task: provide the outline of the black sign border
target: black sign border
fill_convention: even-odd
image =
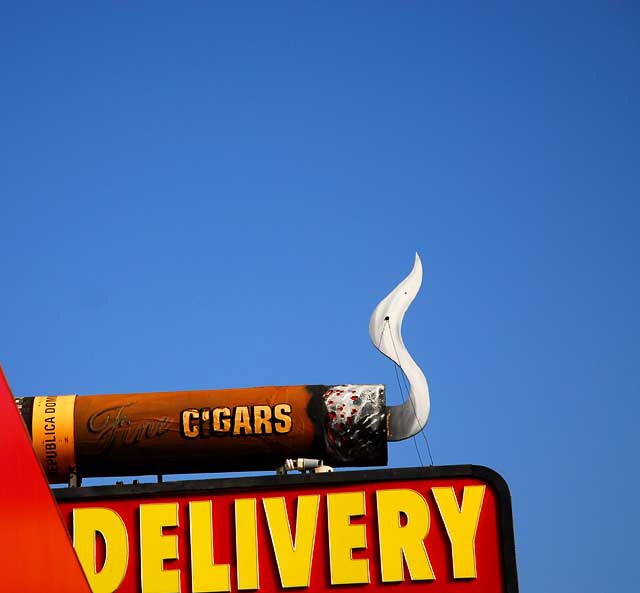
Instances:
[[[519,593],[518,583],[512,508],[510,491],[506,482],[497,472],[485,466],[473,465],[452,465],[405,468],[391,468],[371,470],[344,471],[316,474],[297,474],[206,479],[155,483],[114,485],[56,489],[52,490],[57,502],[71,503],[76,501],[84,502],[90,499],[110,499],[138,497],[168,496],[182,494],[204,494],[214,491],[288,488],[313,485],[350,484],[420,479],[475,478],[485,481],[493,487],[497,495],[499,527],[501,542],[501,552],[504,574],[505,593]]]

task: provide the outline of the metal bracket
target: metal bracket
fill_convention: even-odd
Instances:
[[[68,487],[72,488],[76,488],[81,486],[82,478],[77,472],[77,470],[73,469],[69,472],[68,481]]]
[[[303,458],[299,458],[295,459],[287,459],[282,466],[276,467],[276,473],[279,475],[286,475],[290,471],[298,471],[301,473],[305,473],[309,472],[314,473],[326,473],[333,472],[333,467],[326,465],[324,465],[322,460]]]

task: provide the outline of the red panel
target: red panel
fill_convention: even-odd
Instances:
[[[0,475],[0,522],[2,526],[0,542],[0,590],[5,593],[91,593],[72,547],[71,542],[62,522],[61,517],[42,470],[35,456],[27,431],[16,407],[9,387],[0,367]]]
[[[291,488],[268,488],[201,494],[160,495],[125,499],[93,498],[75,502],[61,502],[60,507],[70,529],[71,509],[83,507],[105,507],[115,510],[125,522],[129,536],[130,558],[124,582],[118,591],[125,593],[140,592],[140,560],[139,505],[146,503],[170,502],[179,504],[179,527],[163,529],[165,534],[178,534],[179,560],[165,561],[165,569],[180,568],[183,593],[190,591],[190,558],[188,502],[196,500],[212,500],[215,562],[231,564],[231,591],[237,591],[235,568],[234,511],[233,501],[238,498],[257,498],[260,571],[260,591],[282,591],[261,499],[272,496],[285,497],[290,515],[290,525],[295,526],[296,498],[302,494],[319,494],[321,498],[317,527],[310,587],[306,589],[296,589],[307,593],[318,593],[333,589],[346,593],[402,593],[406,591],[441,593],[498,593],[505,591],[498,495],[492,484],[479,478],[406,479],[353,484],[313,484]],[[412,582],[405,567],[405,582],[396,584],[381,583],[378,547],[375,492],[379,490],[405,488],[417,490],[425,497],[430,508],[431,528],[425,541],[426,547],[436,578],[430,582]],[[354,551],[353,557],[369,558],[371,584],[367,585],[344,585],[337,587],[330,584],[327,525],[326,493],[355,491],[366,492],[366,516],[352,519],[352,523],[364,523],[367,527],[368,546],[366,550]],[[452,575],[451,547],[431,490],[435,486],[453,486],[460,502],[464,485],[483,484],[487,487],[481,512],[476,538],[477,579],[454,580]]]

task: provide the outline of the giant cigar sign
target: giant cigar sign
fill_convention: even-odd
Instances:
[[[43,395],[15,399],[30,436],[36,456],[49,483],[68,483],[70,487],[54,491],[80,563],[93,593],[197,593],[255,591],[269,593],[291,589],[311,593],[326,591],[354,592],[517,593],[517,584],[510,498],[506,484],[494,471],[475,466],[438,467],[332,473],[333,467],[362,467],[387,464],[387,443],[410,438],[424,429],[431,409],[427,379],[405,347],[401,333],[403,317],[422,284],[422,266],[417,254],[411,273],[373,310],[368,331],[375,347],[399,366],[408,381],[408,395],[402,404],[388,406],[384,384],[336,384],[95,395]],[[278,476],[160,483],[162,474],[277,469]],[[158,484],[80,487],[83,476],[159,475]],[[287,475],[291,470],[312,471],[311,475]]]
[[[93,593],[187,593],[296,590],[305,593],[319,593],[334,590],[343,593],[402,593],[408,591],[450,593],[515,593],[517,589],[509,493],[503,480],[492,471],[473,465],[395,470],[355,471],[330,474],[213,480],[114,487],[81,488],[56,491],[59,504]]]
[[[22,414],[31,430],[34,446],[50,482],[65,482],[73,470],[82,476],[107,476],[271,469],[291,458],[318,458],[330,465],[385,465],[387,453],[386,414],[383,385],[341,385],[337,386],[300,386],[93,396],[48,396],[21,399],[20,403]]]
[[[422,279],[422,266],[417,254],[412,271],[375,309],[370,320],[369,335],[375,347],[401,367],[410,384],[408,399],[401,405],[386,406],[384,385],[375,384],[318,385],[81,396],[69,395],[17,398],[16,402],[31,433],[34,448],[50,482],[67,482],[70,477],[135,475],[273,469],[295,459],[321,460],[327,466],[366,466],[385,465],[387,461],[387,442],[409,438],[421,430],[427,422],[430,406],[428,386],[424,375],[405,347],[401,333],[403,316],[418,292]]]

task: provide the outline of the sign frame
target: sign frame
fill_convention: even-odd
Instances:
[[[390,482],[403,480],[422,479],[474,478],[486,481],[494,488],[497,498],[498,531],[500,538],[500,555],[502,563],[505,593],[519,593],[511,497],[507,482],[495,471],[483,465],[459,465],[377,469],[313,474],[257,476],[205,479],[139,484],[130,484],[53,489],[54,495],[58,503],[88,502],[93,499],[116,499],[136,497],[145,497],[218,493],[230,490],[242,492],[280,488],[293,488],[297,486],[322,485],[355,485],[362,483]]]

